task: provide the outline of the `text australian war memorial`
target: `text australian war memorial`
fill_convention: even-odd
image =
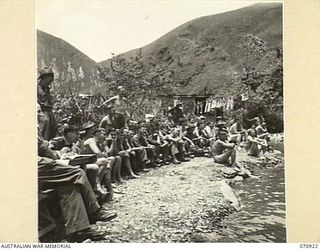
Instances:
[[[102,62],[96,62],[66,41],[53,35],[37,30],[37,61],[38,195],[38,237],[41,242],[212,242],[286,242],[284,172],[282,8],[282,3],[259,3],[228,12],[196,18],[177,27],[155,41],[140,48],[116,55]]]

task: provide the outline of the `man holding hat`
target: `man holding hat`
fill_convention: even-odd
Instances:
[[[56,132],[57,128],[57,124],[54,116],[52,112],[53,104],[53,99],[50,93],[50,86],[54,79],[54,74],[51,68],[46,67],[40,70],[39,71],[38,83],[37,88],[37,101],[40,106],[41,110],[43,114],[41,124],[38,120],[40,126],[39,128],[41,134],[45,140],[49,140],[55,137]]]

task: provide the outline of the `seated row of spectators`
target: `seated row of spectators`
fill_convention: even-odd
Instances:
[[[52,134],[58,135],[50,129],[54,124],[49,122],[52,117],[51,108],[46,107],[52,104],[45,99],[46,93],[41,93],[38,109],[39,132],[38,139],[38,168],[39,192],[47,192],[53,190],[57,198],[63,219],[66,234],[70,241],[80,241],[87,238],[94,240],[104,239],[105,232],[96,231],[89,226],[99,220],[105,221],[113,219],[117,216],[114,212],[105,210],[104,203],[112,201],[119,186],[130,179],[139,179],[142,174],[159,167],[173,163],[177,165],[199,156],[212,157],[216,163],[225,164],[232,167],[237,167],[236,159],[237,147],[245,147],[249,155],[258,156],[267,150],[269,137],[263,122],[256,121],[251,129],[245,130],[239,120],[234,120],[229,128],[224,120],[220,119],[216,122],[203,116],[192,119],[185,119],[180,102],[167,117],[155,117],[149,114],[144,120],[136,121],[127,119],[128,113],[124,107],[125,99],[125,91],[123,87],[119,87],[119,95],[112,97],[100,105],[107,105],[107,112],[99,123],[89,121],[80,127],[74,124],[61,124],[60,136],[52,138]],[[89,162],[75,164],[71,164],[71,160],[82,156],[93,156]],[[52,72],[46,71],[42,74],[41,83],[52,82]]]

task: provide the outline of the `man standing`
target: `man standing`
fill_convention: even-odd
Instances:
[[[125,98],[126,92],[123,86],[119,86],[117,89],[118,91],[118,95],[112,97],[107,100],[98,107],[100,107],[107,104],[113,104],[113,112],[114,110],[113,119],[113,125],[115,129],[120,129],[126,127],[127,121],[130,116],[129,112],[127,110],[127,99]]]
[[[37,101],[40,106],[42,112],[41,119],[39,122],[39,126],[40,132],[45,140],[49,140],[55,137],[56,132],[57,128],[57,124],[52,112],[53,104],[53,99],[50,93],[50,86],[54,79],[54,75],[51,68],[44,68],[40,70],[39,69],[39,73],[37,89]]]
[[[175,124],[177,124],[181,125],[181,119],[184,118],[184,117],[182,109],[182,103],[181,101],[177,101],[176,106],[171,110],[170,111],[171,116],[172,114],[172,118]]]

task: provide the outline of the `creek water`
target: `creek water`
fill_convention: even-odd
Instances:
[[[242,182],[238,182],[231,185],[233,189],[240,201],[242,208],[241,210],[230,215],[222,221],[222,228],[216,231],[217,242],[286,242],[285,209],[285,190],[284,167],[284,163],[279,164],[274,166],[254,166],[253,173],[261,177],[260,179],[248,179]]]

